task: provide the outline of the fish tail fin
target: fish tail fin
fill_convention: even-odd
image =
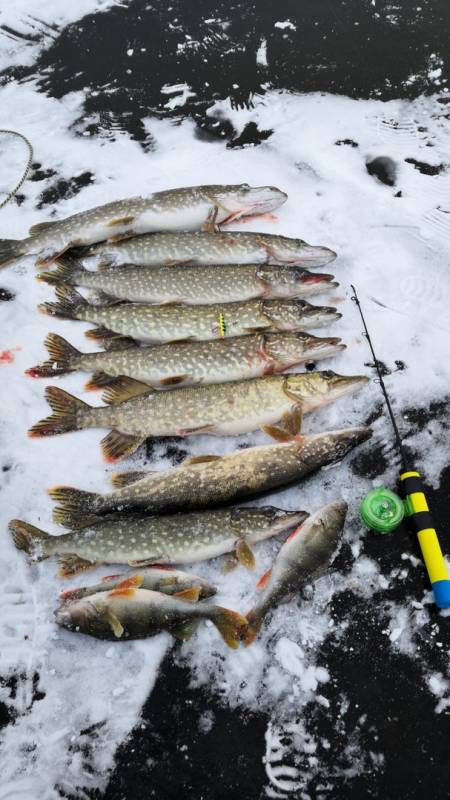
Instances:
[[[74,347],[62,337],[53,333],[49,333],[44,342],[49,354],[50,358],[41,364],[26,370],[25,374],[31,377],[50,377],[69,373],[77,370],[76,361],[82,354],[79,350]]]
[[[46,398],[54,413],[50,416],[38,422],[29,430],[28,435],[32,438],[38,438],[83,429],[85,426],[84,422],[85,412],[93,408],[86,403],[55,386],[51,386],[46,389]]]
[[[8,239],[0,239],[0,268],[15,260],[24,254],[22,248],[23,244],[22,240]]]
[[[67,528],[75,529],[81,529],[100,520],[102,518],[96,515],[94,509],[94,503],[100,496],[98,494],[77,489],[67,486],[57,486],[49,489],[48,493],[54,502],[58,503],[53,512],[53,519],[55,523],[60,524]]]
[[[58,285],[62,283],[73,286],[77,284],[79,280],[87,271],[77,260],[68,256],[64,256],[57,259],[55,263],[56,270],[46,272],[42,272],[36,276],[36,280],[53,285]]]
[[[247,626],[244,632],[244,636],[243,638],[245,647],[253,643],[257,636],[259,632],[262,625],[263,620],[255,611],[251,610],[247,615]]]
[[[71,287],[62,283],[56,287],[55,293],[58,302],[47,302],[39,305],[38,309],[44,313],[62,319],[83,319],[83,310],[89,306],[88,302],[76,291]]]
[[[30,524],[21,520],[14,519],[9,524],[9,528],[16,548],[25,552],[35,560],[42,560],[48,557],[44,550],[45,542],[50,539],[49,534]]]
[[[239,645],[245,633],[247,626],[247,618],[236,612],[220,606],[217,606],[211,618],[212,621],[219,631],[223,639],[229,647],[236,649]]]

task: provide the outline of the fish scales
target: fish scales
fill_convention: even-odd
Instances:
[[[289,442],[241,449],[223,456],[206,456],[188,459],[180,466],[169,470],[120,474],[115,478],[116,490],[103,495],[63,486],[51,488],[48,493],[58,505],[54,510],[54,521],[69,527],[82,526],[94,516],[126,509],[144,509],[156,513],[170,510],[203,508],[239,501],[299,481],[304,476],[325,465],[341,459],[354,447],[371,437],[371,429],[360,427],[301,436]]]
[[[275,187],[252,187],[244,185],[216,185],[178,188],[155,193],[145,197],[137,197],[116,201],[75,214],[65,219],[41,223],[30,228],[30,237],[23,240],[0,239],[0,266],[25,255],[39,256],[38,266],[45,266],[71,247],[87,246],[100,241],[164,230],[186,231],[227,223],[244,215],[264,213],[279,207],[288,197]]]
[[[59,336],[50,333],[46,340],[46,345],[50,355],[49,361],[26,371],[32,377],[47,377],[77,370],[101,372],[100,385],[108,383],[104,375],[113,377],[126,376],[137,381],[145,382],[154,387],[163,388],[168,386],[206,383],[210,384],[248,379],[283,370],[305,361],[317,360],[335,355],[346,348],[337,337],[320,338],[304,333],[285,333],[281,334],[258,334],[214,341],[185,342],[148,347],[131,346],[125,349],[94,353],[81,353]],[[95,388],[99,379],[94,377],[87,388]]]
[[[224,264],[291,264],[308,268],[326,265],[336,258],[336,253],[327,247],[310,245],[301,239],[296,239],[278,235],[252,232],[227,232],[216,233],[204,232],[158,233],[136,237],[122,241],[93,246],[86,255],[86,264],[95,263],[118,265],[127,264],[150,266],[168,263]]]
[[[293,527],[308,516],[304,511],[287,512],[271,507],[266,508],[222,509],[181,513],[172,515],[143,517],[139,519],[132,519],[128,516],[105,520],[84,529],[57,536],[51,536],[20,521],[12,521],[11,530],[16,545],[37,560],[57,555],[64,560],[64,556],[74,556],[91,564],[107,563],[128,564],[140,564],[165,563],[170,564],[191,563],[216,557],[232,551],[240,540],[253,544]]]
[[[212,340],[247,335],[259,330],[276,331],[299,331],[325,325],[341,317],[334,307],[316,306],[298,298],[263,300],[258,299],[224,304],[192,305],[156,305],[140,303],[122,303],[110,306],[101,306],[90,304],[74,290],[69,287],[59,286],[56,291],[58,302],[42,304],[39,309],[52,316],[68,319],[76,319],[93,323],[117,334],[147,343],[170,342],[187,339],[192,340]]]
[[[299,432],[300,419],[299,412],[306,413],[356,391],[369,381],[366,376],[342,376],[328,370],[321,372],[307,372],[282,376],[274,375],[250,380],[182,388],[169,392],[147,391],[142,395],[126,400],[128,389],[124,394],[122,388],[108,387],[103,398],[113,404],[94,408],[56,387],[47,387],[46,396],[55,413],[50,417],[37,423],[28,433],[34,438],[95,427],[111,428],[111,433],[101,442],[106,460],[111,462],[130,454],[148,437],[183,436],[205,433],[216,435],[236,435],[261,428],[275,438],[288,438]],[[274,427],[277,422],[283,423],[283,428]]]
[[[181,265],[148,267],[128,265],[95,271],[84,269],[79,262],[61,258],[55,271],[41,274],[38,278],[49,283],[61,283],[96,290],[114,298],[134,302],[162,303],[179,302],[194,305],[243,301],[256,298],[309,297],[338,286],[331,275],[311,272],[300,267],[243,264],[233,265]]]

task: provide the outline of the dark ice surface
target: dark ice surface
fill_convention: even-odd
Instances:
[[[58,30],[56,26],[37,61],[31,67],[13,67],[0,74],[0,82],[38,76],[40,90],[56,97],[88,87],[82,116],[75,125],[75,133],[114,137],[116,131],[125,130],[146,148],[153,147],[141,121],[147,116],[189,116],[197,122],[199,137],[225,137],[230,147],[259,144],[271,134],[252,123],[237,137],[229,122],[206,115],[213,101],[230,96],[235,106],[251,104],[253,95],[269,88],[332,92],[359,98],[410,98],[437,91],[429,76],[436,53],[449,53],[450,7],[448,0],[383,2],[366,0],[280,0],[273,2],[154,1],[132,0]],[[401,601],[405,592],[421,601],[427,584],[424,570],[418,568],[366,601],[343,592],[332,599],[332,617],[351,620],[341,639],[325,642],[319,659],[334,678],[321,689],[330,707],[314,704],[305,708],[301,719],[319,744],[318,758],[327,770],[311,774],[307,793],[290,793],[289,798],[439,800],[450,797],[449,713],[435,714],[435,700],[424,684],[414,660],[385,647],[388,603]],[[216,800],[247,800],[289,796],[281,792],[269,793],[264,761],[267,715],[228,707],[222,698],[204,688],[193,688],[189,669],[178,661],[176,644],[161,666],[157,682],[143,709],[141,719],[119,751],[106,793],[83,793],[97,800],[129,800],[138,798]],[[391,537],[367,536],[364,551],[385,573],[399,566],[402,551],[420,557],[415,537],[402,528]],[[430,623],[420,629],[420,650],[429,670],[445,674],[448,636],[443,620],[430,605]],[[66,182],[36,163],[30,178],[51,181],[41,194],[39,209],[74,194],[92,178],[88,172]],[[439,488],[428,492],[438,528],[448,532],[450,469],[446,469]],[[185,82],[196,92],[180,110],[167,111],[160,90],[163,85]],[[382,451],[353,457],[354,472],[374,477],[385,470]],[[430,420],[446,418],[446,406],[441,404],[424,411],[408,411],[409,424],[425,428]],[[366,164],[374,179],[395,185],[392,164]],[[292,764],[303,773],[311,769],[305,753],[294,751]],[[268,67],[257,65],[256,52],[266,38]],[[0,703],[0,727],[15,723],[6,705]],[[432,176],[440,168],[410,159],[414,168]],[[337,566],[344,571],[350,568],[351,554],[343,547]],[[361,770],[353,770],[356,754],[353,745],[355,731],[363,753],[357,755]],[[275,21],[289,19],[296,29],[274,27]],[[131,69],[124,42],[135,51]],[[351,139],[335,142],[338,146],[358,147]],[[443,61],[442,79],[449,79],[449,64]],[[1,301],[14,300],[6,290],[0,289]],[[46,36],[42,26],[37,25],[35,39]],[[2,683],[15,692],[15,678]],[[370,725],[362,719],[370,709]],[[385,762],[376,761],[381,751]]]

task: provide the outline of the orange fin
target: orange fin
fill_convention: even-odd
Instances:
[[[121,576],[120,572],[119,574],[108,575],[101,578],[101,582],[108,582],[116,579],[120,577]]]
[[[258,589],[264,589],[267,584],[270,578],[272,572],[272,568],[269,569],[269,570],[260,577],[256,585]]]
[[[123,579],[115,588],[113,591],[117,591],[119,590],[131,588],[139,588],[143,583],[144,577],[140,575],[133,575]]]
[[[253,553],[248,543],[243,539],[239,539],[236,544],[236,555],[238,560],[240,564],[248,569],[254,570],[255,566],[255,558]]]
[[[198,601],[201,593],[201,587],[196,586],[174,593],[173,597],[183,600],[187,602],[192,602],[194,603]]]
[[[287,537],[286,542],[296,537],[301,531],[304,525],[304,523],[303,523],[300,525]]]
[[[114,597],[119,596],[125,598],[130,598],[134,596],[136,589],[132,587],[128,586],[129,587],[117,588],[108,593],[108,597]]]

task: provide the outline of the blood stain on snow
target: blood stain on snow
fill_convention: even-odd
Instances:
[[[15,360],[15,352],[21,351],[22,347],[16,347],[14,348],[0,351],[0,365],[8,364],[12,364]]]

